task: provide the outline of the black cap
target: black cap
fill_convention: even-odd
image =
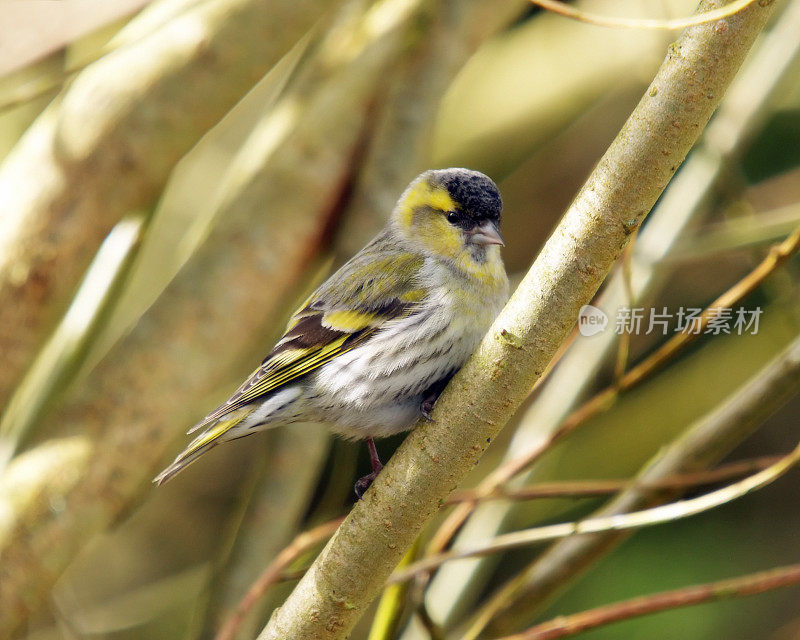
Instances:
[[[482,173],[464,168],[451,168],[432,171],[433,179],[446,189],[455,202],[459,204],[472,218],[481,220],[485,219],[499,221],[502,208],[502,200],[497,186],[489,177]]]

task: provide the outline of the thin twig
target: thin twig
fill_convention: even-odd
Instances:
[[[800,387],[800,335],[741,386],[725,401],[698,420],[643,467],[637,479],[640,484],[655,482],[692,470],[702,470],[718,461],[766,421],[768,417],[796,395]],[[491,623],[493,636],[504,635],[516,628],[514,620],[532,620],[535,613],[557,590],[626,538],[630,531],[609,531],[599,534],[562,539],[509,579],[483,602],[472,618],[462,640],[474,640],[482,636],[484,629]],[[621,492],[596,512],[591,517],[609,517],[650,507],[676,497],[660,495],[632,486]]]
[[[748,596],[800,583],[800,564],[794,564],[730,579],[701,584],[630,599],[565,616],[561,616],[550,621],[532,627],[521,633],[503,637],[498,640],[551,640],[577,634],[590,629],[615,622],[653,613],[730,598]]]
[[[570,414],[542,447],[546,448],[594,416],[608,408],[620,391],[628,390],[637,385],[675,356],[680,351],[699,337],[712,319],[718,316],[721,310],[730,308],[752,292],[770,275],[781,266],[796,252],[800,249],[800,226],[782,242],[771,247],[763,261],[738,282],[706,307],[699,317],[699,322],[689,331],[685,330],[674,335],[653,353],[628,371],[615,384],[601,391]],[[537,459],[541,451],[535,451],[510,463],[504,475],[513,472],[512,476],[528,466]]]
[[[545,482],[513,489],[502,486],[487,494],[474,490],[455,491],[447,500],[447,504],[456,504],[464,502],[479,502],[496,499],[527,500],[546,498],[576,498],[609,495],[628,488],[647,490],[667,490],[682,489],[711,484],[753,473],[768,467],[781,459],[784,456],[765,456],[724,465],[712,470],[680,474],[655,482],[638,482],[634,479],[612,479],[551,482]]]
[[[597,26],[617,28],[656,30],[676,30],[707,23],[726,18],[742,10],[755,0],[737,0],[718,9],[708,11],[692,16],[668,19],[648,19],[604,16],[582,11],[559,0],[529,0],[534,4],[559,15]]]
[[[793,231],[800,223],[800,202],[794,202],[788,205],[765,211],[753,211],[748,215],[730,219],[723,222],[708,225],[698,234],[684,240],[668,255],[661,260],[662,264],[680,264],[700,258],[707,259],[717,253],[740,251],[774,243]]]
[[[264,570],[242,599],[236,609],[230,616],[215,637],[215,640],[234,640],[240,625],[250,610],[266,592],[269,588],[281,580],[287,568],[301,555],[332,535],[344,519],[340,517],[320,525],[308,531],[299,534],[288,546],[284,548]]]
[[[263,440],[259,468],[240,488],[238,510],[229,519],[227,535],[220,535],[219,550],[215,559],[213,577],[206,592],[207,604],[205,610],[198,606],[194,618],[198,624],[187,637],[211,638],[242,599],[242,595],[280,551],[301,531],[304,514],[322,472],[329,449],[329,437],[325,430],[303,424],[270,431]],[[238,638],[253,637],[265,614],[275,602],[265,596],[252,610],[240,627]],[[327,521],[334,513],[322,518],[311,518],[312,522]],[[277,581],[286,581],[286,570]]]
[[[446,636],[444,631],[441,626],[436,623],[431,616],[425,604],[424,600],[421,600],[415,609],[415,613],[418,619],[428,634],[429,634],[430,640],[444,640]]]
[[[681,500],[651,508],[629,513],[585,519],[581,521],[555,524],[518,531],[498,536],[485,543],[428,557],[391,576],[389,581],[393,583],[410,579],[418,574],[428,572],[445,562],[460,559],[483,556],[524,546],[581,534],[634,529],[673,521],[701,513],[728,503],[771,483],[788,471],[800,460],[800,443],[792,452],[767,468],[727,487],[687,500]]]
[[[300,579],[305,573],[308,569],[307,566],[300,569],[294,570],[285,571],[281,573],[277,581],[278,582],[285,582],[294,581]]]
[[[591,418],[611,407],[621,391],[626,391],[639,384],[702,334],[709,321],[718,315],[720,309],[730,308],[754,290],[772,273],[785,263],[800,247],[800,226],[782,242],[771,247],[763,261],[743,278],[709,305],[699,317],[693,332],[684,331],[673,336],[651,355],[629,370],[612,385],[602,390],[570,413],[550,436],[524,454],[501,465],[481,482],[476,491],[476,500],[463,503],[446,518],[427,546],[425,555],[433,555],[445,549],[450,541],[478,504],[478,497],[491,494],[500,486],[533,464],[548,449]]]

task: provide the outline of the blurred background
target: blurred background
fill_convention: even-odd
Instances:
[[[505,260],[513,281],[523,275],[566,207],[646,89],[676,34],[670,31],[602,28],[557,16],[516,0],[79,0],[56,2],[1,0],[0,5],[0,569],[0,638],[212,639],[260,572],[299,532],[348,512],[354,480],[370,470],[364,444],[332,439],[320,425],[295,425],[222,446],[157,490],[149,481],[186,444],[185,429],[230,394],[273,345],[294,305],[382,227],[399,193],[422,169],[460,165],[485,172],[499,183],[504,201]],[[469,487],[552,432],[580,403],[610,384],[674,335],[678,310],[707,306],[745,277],[800,224],[800,0],[783,0],[703,137],[673,180],[595,303],[610,317],[606,331],[588,338],[576,332],[570,346],[471,475]],[[557,544],[446,565],[429,583],[408,590],[385,629],[366,614],[352,639],[499,638],[542,620],[625,598],[799,561],[800,489],[792,472],[771,486],[704,515],[601,541],[590,551]],[[790,256],[731,308],[760,312],[758,330],[703,335],[594,415],[517,479],[516,486],[540,482],[632,478],[659,453],[726,404],[800,334],[800,263]],[[584,634],[585,638],[800,639],[800,590],[794,588],[631,620]],[[780,399],[764,397],[767,415],[727,433],[687,467],[786,454],[796,443],[800,380]],[[603,506],[605,497],[491,501],[475,510],[457,540],[485,540],[502,531],[579,518]],[[628,17],[668,18],[691,15],[696,6],[688,0],[584,0],[570,4],[582,10]],[[314,554],[302,557],[247,615],[236,638],[254,638]],[[627,306],[645,310],[643,328],[620,342],[616,319]],[[644,330],[651,309],[672,316],[668,332]],[[572,553],[563,575],[542,577],[546,560]],[[386,460],[401,437],[377,443]],[[448,512],[446,508],[421,537],[429,540]]]

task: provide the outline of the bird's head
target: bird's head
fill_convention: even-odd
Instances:
[[[433,255],[461,263],[465,261],[479,265],[492,258],[499,259],[498,245],[504,245],[499,230],[502,202],[497,186],[490,178],[479,172],[461,168],[426,171],[415,179],[401,196],[393,213],[393,223],[407,239]]]

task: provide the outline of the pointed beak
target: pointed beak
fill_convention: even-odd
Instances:
[[[495,223],[488,221],[468,232],[469,242],[479,245],[499,245],[504,246],[504,242]]]

